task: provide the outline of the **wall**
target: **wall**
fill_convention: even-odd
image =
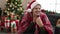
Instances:
[[[33,0],[25,0],[27,1],[22,0],[22,3],[25,10],[29,1],[30,2]]]
[[[23,8],[26,9],[28,2],[31,2],[33,0],[22,0]],[[0,6],[3,10],[5,8],[6,0],[0,0]]]
[[[5,8],[6,0],[0,0],[0,6],[3,10]]]

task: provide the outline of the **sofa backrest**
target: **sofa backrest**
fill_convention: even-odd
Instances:
[[[48,17],[52,25],[52,26],[56,26],[57,21],[60,17],[59,15],[55,14],[47,14]]]

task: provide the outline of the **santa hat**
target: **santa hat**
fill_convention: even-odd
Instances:
[[[27,6],[27,11],[30,12],[31,12],[32,9],[38,4],[40,4],[38,2],[34,1],[33,2],[32,1],[28,7]]]

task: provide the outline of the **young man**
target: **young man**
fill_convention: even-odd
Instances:
[[[20,30],[18,31],[19,32],[19,34],[53,34],[53,30],[49,20],[47,16],[46,16],[47,15],[41,12],[41,5],[39,3],[36,2],[33,2],[30,4],[30,11],[27,14],[24,15],[20,24],[20,28],[19,28]],[[28,10],[28,9],[27,9]],[[31,11],[31,12],[30,12]]]

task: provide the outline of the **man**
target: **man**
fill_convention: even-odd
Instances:
[[[19,29],[21,30],[17,31],[20,33],[18,34],[53,34],[53,30],[49,20],[47,16],[45,15],[47,14],[42,13],[41,10],[41,5],[40,4],[36,2],[33,2],[29,5],[31,6],[27,14],[24,15],[20,24],[20,28]],[[28,10],[28,9],[27,8],[27,10]]]

